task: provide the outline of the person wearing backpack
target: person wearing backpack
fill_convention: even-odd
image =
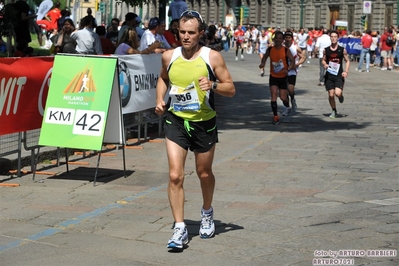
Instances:
[[[381,57],[383,57],[383,66],[380,70],[392,70],[392,60],[391,56],[392,52],[392,48],[394,44],[392,41],[394,38],[392,33],[392,29],[388,29],[389,28],[384,28],[384,34],[382,34],[379,45],[381,52]]]

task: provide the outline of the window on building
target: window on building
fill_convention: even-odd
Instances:
[[[314,27],[319,27],[321,24],[321,8],[320,6],[316,6],[315,9],[314,23]]]
[[[348,27],[348,31],[353,31],[355,28],[355,18],[354,20],[355,14],[355,6],[353,5],[349,5],[348,8],[347,15]]]
[[[388,26],[388,27],[393,24],[393,5],[386,5],[385,10],[385,15],[384,26]]]

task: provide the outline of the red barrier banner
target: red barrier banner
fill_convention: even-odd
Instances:
[[[21,132],[29,130],[37,129],[41,127],[44,110],[54,61],[54,57],[31,57],[27,58],[0,58],[0,135]]]

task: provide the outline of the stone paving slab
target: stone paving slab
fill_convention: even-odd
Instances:
[[[84,157],[75,155],[70,158],[88,165],[71,165],[69,174],[64,164],[57,166],[41,163],[37,168],[57,173],[52,176],[27,174],[20,178],[13,176],[0,176],[0,183],[19,183],[19,187],[0,187],[0,265],[96,265],[144,265],[312,265],[315,259],[332,259],[331,255],[316,256],[314,251],[367,250],[395,251],[397,256],[387,257],[349,256],[354,265],[398,265],[399,234],[399,175],[398,160],[399,112],[398,108],[399,90],[391,82],[399,77],[399,72],[372,70],[371,74],[354,72],[356,64],[352,64],[345,90],[345,102],[337,105],[340,116],[333,120],[328,117],[330,110],[325,89],[318,86],[318,60],[312,59],[300,69],[297,81],[297,95],[298,111],[290,116],[281,118],[281,125],[272,126],[268,75],[260,77],[258,55],[245,55],[244,61],[234,61],[234,52],[223,53],[236,85],[237,93],[234,98],[217,97],[219,137],[213,169],[217,180],[214,200],[216,237],[204,241],[198,237],[199,215],[202,200],[192,152],[187,155],[185,189],[186,193],[185,214],[190,240],[188,248],[178,253],[167,251],[166,244],[171,234],[172,217],[167,196],[168,173],[165,145],[161,136],[151,136],[157,141],[140,143],[140,149],[126,149],[126,179],[123,174],[122,149],[108,151],[116,156],[101,156],[98,182],[93,186],[97,155]],[[284,111],[280,100],[279,111]]]

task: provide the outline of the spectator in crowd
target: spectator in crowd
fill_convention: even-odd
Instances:
[[[64,20],[64,23],[62,28],[55,37],[51,39],[55,47],[55,51],[54,52],[55,54],[60,53],[77,53],[75,47],[76,49],[76,40],[71,37],[71,33],[75,31],[75,27],[73,21],[68,18]]]
[[[140,16],[137,16],[135,19],[137,24],[136,29],[137,34],[139,41],[144,33],[144,29],[140,26],[141,22],[141,20]]]
[[[371,72],[369,71],[370,67],[370,48],[373,41],[372,38],[371,34],[371,30],[367,30],[365,34],[362,36],[361,41],[362,48],[359,60],[358,68],[357,66],[356,71],[362,72],[362,66],[365,58],[366,60],[366,72]]]
[[[92,14],[92,10],[89,6],[89,8],[87,8],[87,17],[89,17],[92,21],[92,28],[90,29],[94,30],[97,26],[97,22],[96,19]]]
[[[16,43],[22,42],[21,46],[23,44],[27,45],[28,44],[32,41],[31,36],[29,30],[29,25],[30,19],[38,17],[36,16],[38,15],[34,14],[29,15],[30,8],[28,4],[27,5],[26,0],[18,0],[14,5],[14,7],[17,13],[17,22],[14,28],[14,30],[16,37]]]
[[[156,40],[157,40],[161,43],[160,46],[160,47],[168,49],[172,48],[165,37],[164,34],[166,30],[166,25],[165,20],[161,19],[160,20],[160,24],[158,30],[157,29]]]
[[[370,66],[375,66],[375,63],[376,51],[378,47],[378,35],[376,31],[374,31],[371,33],[372,39],[372,43],[370,47]]]
[[[119,24],[120,22],[118,18],[114,18],[111,20],[111,24],[107,29],[106,38],[110,39],[111,41],[114,45],[116,47],[118,41],[118,37],[119,29],[118,31]]]
[[[118,42],[119,42],[124,32],[127,28],[131,28],[135,30],[137,26],[137,20],[135,19],[139,16],[137,14],[130,12],[125,15],[125,20],[122,25],[118,33]]]
[[[178,28],[179,24],[179,19],[175,19],[170,22],[169,29],[164,32],[164,36],[172,48],[177,48],[175,47],[181,46],[181,41],[180,41]]]
[[[215,25],[210,25],[206,34],[204,34],[204,38],[205,36],[204,42],[205,46],[217,51],[221,51],[222,50],[222,46],[221,43],[216,34],[217,30]]]
[[[140,43],[137,36],[137,32],[133,29],[130,28],[126,29],[116,49],[115,54],[119,55],[136,54],[149,54],[153,53],[155,49],[159,47],[160,43],[159,41],[156,41],[151,45],[147,48],[142,51],[138,51],[139,43]]]
[[[96,33],[99,35],[101,43],[102,50],[104,54],[113,54],[115,51],[115,46],[110,39],[106,38],[106,33],[105,26],[97,26],[96,29]]]
[[[54,8],[53,8],[49,11],[47,13],[44,19],[40,20],[37,21],[37,25],[38,24],[48,32],[52,32],[53,29],[57,29],[58,31],[58,21],[61,17],[61,10],[59,9],[61,4],[59,3],[61,2],[57,2],[54,4]]]
[[[180,19],[181,14],[188,9],[187,4],[184,0],[174,0],[169,4],[169,8],[168,15],[172,20],[175,19]]]
[[[77,45],[76,47],[76,51],[81,54],[103,54],[100,37],[99,37],[97,33],[93,32],[92,25],[92,18],[87,16],[80,21],[80,30],[76,31],[71,34],[71,37],[76,40]]]
[[[57,23],[58,31],[61,31],[63,27],[65,19],[70,18],[71,14],[71,13],[68,9],[64,9],[60,11],[61,16],[58,20]]]
[[[161,20],[157,17],[153,17],[155,18],[151,18],[149,23],[149,27],[144,33],[140,41],[140,45],[139,50],[142,51],[146,49],[153,44],[156,40],[160,41],[160,37],[158,36],[157,36],[160,29],[161,24]],[[155,49],[153,52],[156,53],[162,53],[168,49],[169,48],[171,48],[169,44],[167,43],[161,43],[160,47]]]
[[[383,68],[382,66],[381,70],[392,70],[393,64],[391,56],[393,46],[391,46],[387,44],[387,40],[389,37],[393,39],[394,39],[392,32],[393,32],[391,28],[388,29],[386,26],[384,29],[384,32],[380,38],[379,47],[381,51],[381,56],[383,59]]]

